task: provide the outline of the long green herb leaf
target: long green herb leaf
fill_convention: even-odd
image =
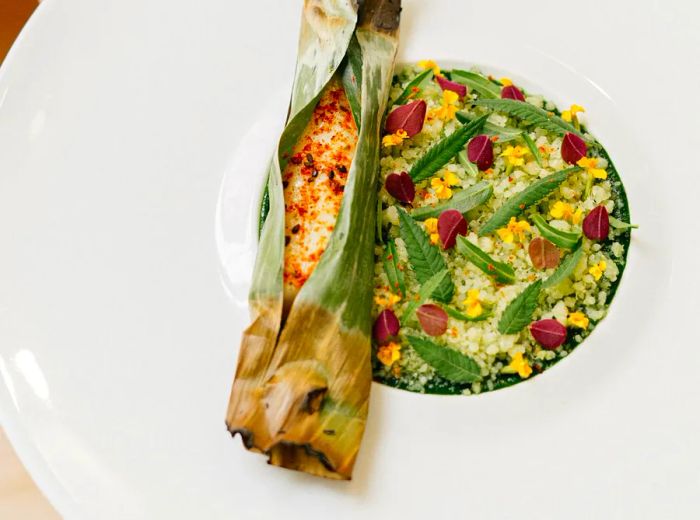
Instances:
[[[548,278],[544,280],[542,286],[545,288],[553,287],[570,277],[583,257],[583,247],[579,247],[571,253]]]
[[[479,133],[487,117],[483,116],[474,121],[461,127],[429,149],[412,167],[409,174],[416,183],[430,177],[452,159],[466,144],[471,138]]]
[[[523,130],[510,127],[502,127],[494,124],[488,121],[486,121],[483,127],[483,133],[490,135],[497,135],[499,143],[507,142],[520,137],[524,132]],[[477,115],[465,111],[461,111],[456,113],[457,120],[464,124],[466,124],[477,118]]]
[[[433,78],[433,70],[429,68],[419,74],[412,80],[408,83],[398,98],[394,101],[393,105],[400,105],[406,103],[414,94],[414,88],[421,88]]]
[[[458,162],[462,165],[470,176],[475,177],[478,175],[479,171],[477,166],[473,163],[469,161],[466,151],[462,149],[457,155]]]
[[[445,270],[436,274],[427,280],[421,287],[418,293],[418,298],[413,300],[406,306],[402,315],[402,322],[406,323],[411,319],[413,314],[435,291],[446,278],[449,277],[449,272]]]
[[[569,249],[573,249],[577,247],[581,239],[581,232],[576,233],[565,232],[555,228],[546,222],[542,216],[538,214],[532,216],[533,222],[539,230],[541,235],[556,245],[563,248]]]
[[[539,166],[542,167],[542,158],[540,153],[536,145],[532,139],[527,132],[523,132],[521,137],[530,151]]]
[[[474,72],[461,70],[452,70],[450,75],[452,80],[453,81],[467,85],[470,88],[479,93],[482,97],[494,99],[500,98],[500,93],[501,89],[496,85],[485,77],[480,74]]]
[[[587,137],[573,126],[554,114],[543,109],[530,104],[529,103],[511,99],[482,99],[473,101],[474,105],[481,106],[513,116],[542,129],[550,131],[562,136],[569,132],[573,133],[588,141],[592,141],[591,137]]]
[[[520,192],[510,198],[496,210],[492,217],[483,225],[479,231],[479,235],[483,236],[491,233],[507,224],[511,217],[518,215],[528,207],[538,202],[555,190],[570,174],[578,170],[578,167],[572,167],[557,172],[537,181]]]
[[[399,208],[400,230],[400,235],[406,246],[410,264],[419,282],[424,284],[433,276],[447,269],[445,262],[438,248],[430,243],[429,237],[409,215],[403,210]],[[446,303],[450,301],[454,293],[454,285],[452,280],[448,275],[431,295],[435,300]]]
[[[539,294],[541,290],[542,282],[539,280],[530,285],[507,306],[502,315],[497,327],[499,332],[503,334],[514,334],[520,331],[532,321],[532,315],[537,307]]]
[[[386,245],[383,258],[384,269],[392,291],[395,293],[399,290],[402,297],[406,295],[405,279],[403,271],[399,269],[398,259],[395,244],[393,240],[390,240]]]
[[[492,316],[493,313],[490,309],[482,311],[480,315],[475,317],[471,317],[456,310],[456,309],[446,306],[444,309],[449,316],[460,321],[471,322],[476,322],[485,320]]]
[[[448,347],[438,345],[427,339],[416,336],[408,336],[407,338],[412,347],[425,362],[434,368],[438,375],[455,383],[468,383],[481,380],[481,372],[477,363],[470,357]]]
[[[472,263],[486,274],[494,277],[497,282],[508,284],[515,282],[515,274],[513,269],[510,265],[495,260],[478,247],[462,236],[458,236],[456,246],[459,253],[463,255]]]
[[[624,222],[611,216],[609,218],[609,223],[612,228],[619,230],[638,229],[639,225]]]
[[[482,181],[463,190],[457,191],[452,198],[434,206],[427,206],[416,209],[411,212],[411,216],[417,220],[423,220],[433,217],[437,217],[444,211],[448,209],[455,209],[463,214],[479,206],[488,200],[493,195],[493,189],[490,183]]]

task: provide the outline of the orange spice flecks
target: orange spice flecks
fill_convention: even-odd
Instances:
[[[311,274],[322,254],[335,225],[357,141],[357,129],[342,84],[334,78],[324,90],[308,124],[294,148],[282,174],[286,209],[285,228],[285,261],[283,269],[285,301],[290,303]]]

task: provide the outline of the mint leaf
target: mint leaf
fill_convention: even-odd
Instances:
[[[406,306],[402,315],[402,320],[405,324],[412,316],[412,315],[434,292],[438,288],[445,278],[449,276],[449,272],[445,270],[436,274],[427,280],[421,287],[418,293],[418,298],[413,300]]]
[[[530,285],[507,306],[502,315],[497,326],[499,332],[503,334],[514,334],[520,331],[532,321],[532,315],[537,307],[538,303],[538,298],[541,290],[542,282],[537,281]]]
[[[468,259],[472,263],[486,274],[494,277],[496,281],[501,283],[510,284],[515,281],[515,274],[513,269],[510,265],[495,260],[477,246],[473,244],[463,236],[458,236],[456,244],[457,251]]]
[[[459,128],[433,146],[414,164],[409,173],[415,183],[430,177],[446,164],[461,151],[469,140],[479,133],[488,116],[483,116],[470,123]]]
[[[500,88],[485,77],[480,74],[474,72],[461,70],[452,70],[450,73],[451,80],[466,85],[473,90],[479,93],[482,97],[494,99],[500,98],[501,92]]]
[[[542,288],[547,288],[556,286],[564,280],[570,277],[581,260],[583,253],[583,247],[579,247],[570,254],[548,278],[543,281]]]
[[[532,216],[532,220],[538,229],[541,235],[556,245],[563,248],[570,249],[575,249],[581,241],[581,232],[576,233],[565,232],[555,228],[547,223],[541,215],[536,214]]]
[[[384,269],[392,291],[395,293],[399,290],[402,297],[406,296],[405,278],[403,272],[399,268],[398,259],[395,244],[393,240],[392,240],[387,243],[384,253],[383,260]]]
[[[406,245],[409,261],[418,281],[422,284],[426,283],[431,277],[447,269],[445,262],[438,248],[430,243],[429,237],[409,215],[402,209],[398,209],[400,222],[400,235]],[[454,285],[452,280],[448,275],[432,294],[432,298],[438,301],[446,303],[450,301],[454,293]]]
[[[583,139],[592,142],[591,138],[587,137],[573,126],[554,114],[526,102],[510,99],[481,99],[473,101],[474,105],[481,106],[513,116],[542,129],[550,131],[562,136],[569,132],[577,135]]]
[[[474,185],[463,190],[456,191],[452,198],[444,202],[436,204],[435,206],[426,206],[416,209],[411,212],[411,217],[417,220],[424,220],[432,217],[436,218],[444,211],[448,209],[455,209],[463,214],[486,202],[493,195],[493,188],[487,181],[482,181]]]
[[[523,212],[526,208],[538,202],[555,190],[572,173],[579,170],[579,167],[572,167],[557,172],[539,180],[511,197],[497,209],[490,219],[483,225],[479,231],[479,235],[483,236],[491,233],[507,224],[511,217],[516,216]]]
[[[412,94],[414,94],[413,88],[422,88],[426,83],[432,79],[433,75],[433,69],[427,69],[419,74],[412,80],[408,83],[402,92],[399,96],[393,103],[395,105],[400,105],[405,103],[410,99]]]
[[[428,364],[435,369],[438,375],[455,383],[469,383],[481,379],[481,372],[477,363],[470,357],[448,347],[438,345],[429,340],[415,336],[407,336],[409,342],[418,355]]]

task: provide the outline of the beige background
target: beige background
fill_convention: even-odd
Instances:
[[[60,518],[32,481],[15,454],[0,425],[0,520],[54,520]],[[36,6],[36,0],[0,0],[0,64],[21,28]]]

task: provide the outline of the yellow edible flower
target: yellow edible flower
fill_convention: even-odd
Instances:
[[[513,84],[512,80],[510,78],[504,77],[499,80],[503,87],[504,86],[512,86]]]
[[[483,311],[483,308],[480,301],[480,291],[477,289],[471,289],[467,291],[467,296],[463,303],[467,310],[465,311],[468,317],[475,318],[481,315]]]
[[[521,243],[524,239],[524,233],[531,230],[530,224],[524,220],[516,221],[516,217],[512,217],[505,228],[499,228],[496,232],[503,241],[507,243],[512,243],[517,235]]]
[[[585,109],[581,106],[573,103],[569,109],[562,112],[561,117],[564,121],[570,122],[576,118],[578,113],[585,112]]]
[[[458,109],[457,103],[459,99],[459,95],[455,92],[450,90],[444,90],[443,95],[442,106],[432,111],[432,114],[436,117],[445,121],[453,120]]]
[[[443,175],[443,179],[451,186],[455,186],[459,185],[461,181],[459,177],[453,172],[448,170],[444,170]]]
[[[377,353],[377,357],[379,361],[383,364],[388,367],[392,365],[401,358],[401,345],[395,342],[391,342],[387,344],[379,347]]]
[[[582,329],[587,329],[589,324],[589,320],[587,316],[581,312],[577,312],[569,313],[567,321],[569,325]]]
[[[401,300],[401,296],[396,294],[390,293],[387,297],[377,296],[374,297],[374,300],[377,305],[383,307],[388,307],[390,308]]]
[[[603,274],[606,269],[607,265],[605,261],[601,260],[601,261],[589,268],[589,272],[597,281],[601,278]]]
[[[551,216],[557,219],[562,219],[570,221],[573,224],[577,224],[581,221],[583,214],[582,210],[580,208],[576,210],[569,204],[561,201],[557,201],[552,207],[550,211]]]
[[[431,244],[437,244],[439,241],[439,235],[437,231],[438,218],[429,218],[424,221],[425,228],[428,232],[430,236],[430,240]]]
[[[452,197],[453,192],[451,187],[460,184],[460,180],[458,176],[449,170],[445,170],[442,179],[435,177],[431,179],[431,186],[439,199],[448,199]]]
[[[505,150],[501,154],[501,156],[506,158],[509,166],[522,166],[525,162],[524,157],[530,153],[528,149],[522,146],[518,145],[514,146],[508,145]]]
[[[607,174],[606,170],[598,167],[598,159],[596,158],[582,157],[577,163],[577,165],[585,169],[593,178],[602,179],[607,179]]]
[[[540,153],[546,155],[550,155],[554,150],[554,148],[545,143],[539,146],[538,149]]]
[[[402,129],[400,129],[395,132],[396,133],[385,135],[382,140],[382,145],[385,147],[389,147],[398,145],[402,144],[403,140],[407,139],[408,135],[406,131]]]
[[[522,353],[518,352],[512,358],[511,362],[508,366],[508,368],[515,372],[519,374],[521,378],[528,378],[532,373],[532,369],[527,361],[524,357]]]
[[[438,65],[432,60],[422,60],[418,61],[418,66],[425,70],[430,69],[432,69],[435,76],[439,76],[441,75],[441,71]]]

